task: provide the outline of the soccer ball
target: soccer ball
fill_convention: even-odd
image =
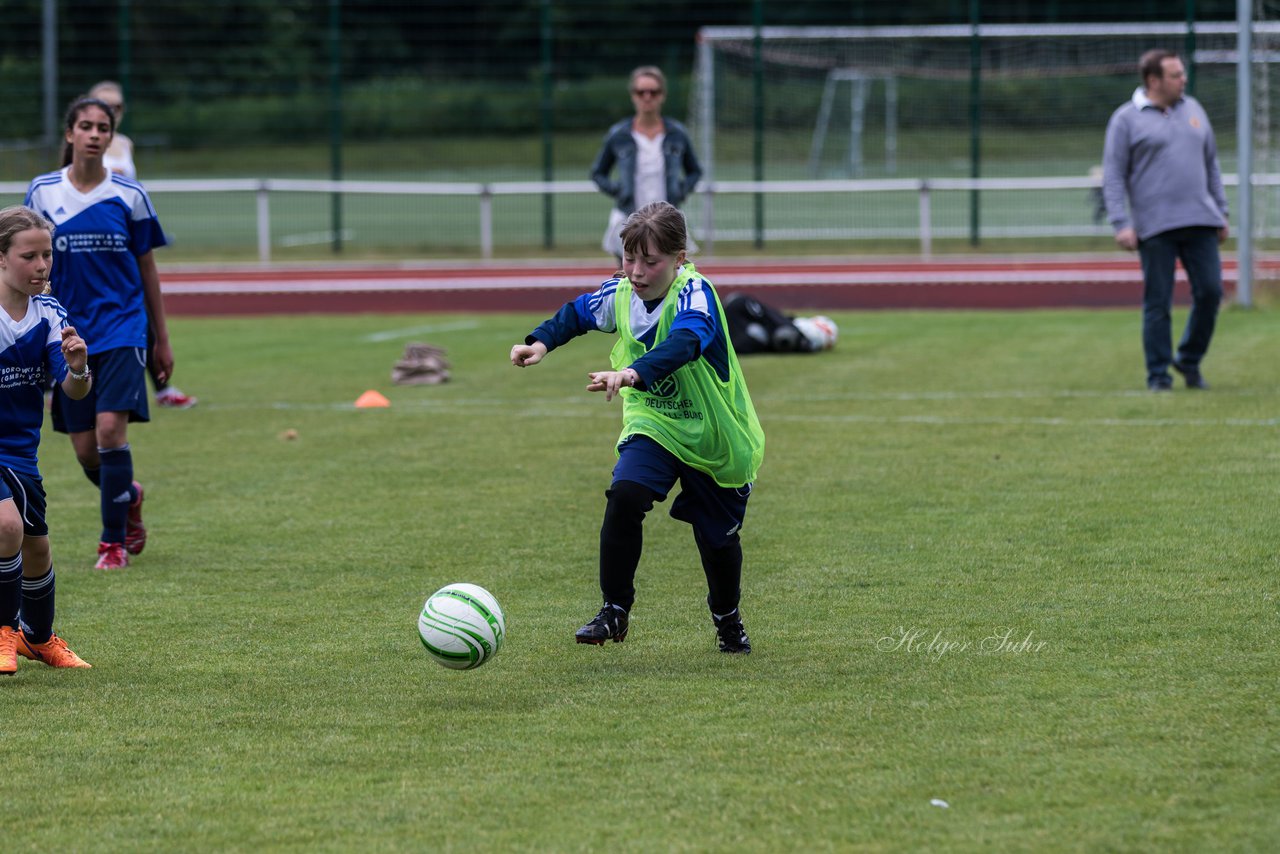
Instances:
[[[811,352],[830,349],[834,347],[838,336],[838,328],[835,322],[829,317],[820,315],[811,317],[797,317],[792,320],[794,324],[804,336],[808,344],[807,350]]]
[[[470,669],[479,667],[499,652],[505,637],[505,617],[497,601],[486,589],[470,583],[454,583],[441,588],[427,599],[418,620],[419,636],[428,654],[441,665],[451,669]]]

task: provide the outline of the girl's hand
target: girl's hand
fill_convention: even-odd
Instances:
[[[157,339],[153,353],[153,363],[156,370],[155,379],[163,383],[172,379],[174,368],[174,358],[171,346],[167,340]]]
[[[547,352],[546,345],[539,341],[535,341],[533,345],[519,344],[512,347],[510,357],[512,364],[518,367],[525,367],[534,365],[540,362]]]
[[[591,381],[586,388],[591,392],[605,391],[606,401],[610,401],[625,387],[634,387],[639,379],[637,372],[630,368],[620,371],[607,371],[589,372],[588,376]]]
[[[74,327],[64,326],[61,330],[61,350],[68,367],[76,373],[83,373],[87,364],[88,351],[86,343],[77,333]]]

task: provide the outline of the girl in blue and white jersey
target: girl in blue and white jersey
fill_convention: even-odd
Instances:
[[[0,675],[14,675],[19,655],[57,667],[90,667],[53,633],[54,577],[45,513],[47,501],[37,463],[37,451],[43,419],[46,377],[52,377],[67,397],[84,398],[93,386],[86,343],[68,323],[62,306],[47,292],[53,256],[51,223],[27,207],[11,207],[0,210],[0,353]]]
[[[69,434],[80,465],[101,493],[102,530],[96,569],[114,569],[128,566],[128,555],[141,553],[147,538],[141,517],[142,487],[135,481],[127,428],[130,421],[149,421],[145,376],[148,323],[155,335],[154,356],[160,379],[167,379],[173,372],[173,359],[153,249],[167,243],[149,196],[139,183],[109,171],[102,162],[114,135],[114,115],[108,103],[86,96],[75,101],[67,112],[63,169],[33,179],[25,202],[57,226],[52,284],[72,323],[95,344],[90,364],[99,379],[91,394],[79,402],[55,390],[53,409],[54,429]]]
[[[134,146],[132,140],[119,130],[126,110],[123,89],[120,83],[105,79],[91,87],[88,93],[90,97],[99,99],[111,108],[116,125],[116,129],[111,142],[103,157],[104,167],[133,181],[138,181],[137,169],[134,160]],[[175,409],[189,409],[198,403],[198,398],[185,394],[176,386],[157,376],[157,368],[154,361],[154,336],[150,332],[148,342],[148,372],[152,378],[156,390],[155,401],[160,406]]]

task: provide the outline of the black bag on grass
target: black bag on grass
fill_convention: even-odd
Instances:
[[[837,332],[835,323],[825,316],[805,317],[793,317],[744,293],[735,293],[725,298],[723,304],[731,342],[738,356],[756,353],[809,353],[834,347]]]

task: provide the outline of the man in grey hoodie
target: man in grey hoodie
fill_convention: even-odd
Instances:
[[[1106,130],[1103,169],[1103,191],[1107,212],[1118,246],[1139,253],[1144,278],[1143,335],[1148,389],[1159,392],[1172,390],[1170,367],[1182,374],[1189,389],[1209,388],[1199,368],[1211,341],[1222,294],[1219,246],[1228,236],[1228,205],[1222,182],[1213,130],[1204,109],[1196,99],[1185,94],[1186,74],[1182,60],[1170,50],[1148,50],[1140,60],[1141,87],[1113,113]],[[1192,289],[1192,309],[1175,357],[1172,344],[1171,317],[1176,261],[1181,260]]]

